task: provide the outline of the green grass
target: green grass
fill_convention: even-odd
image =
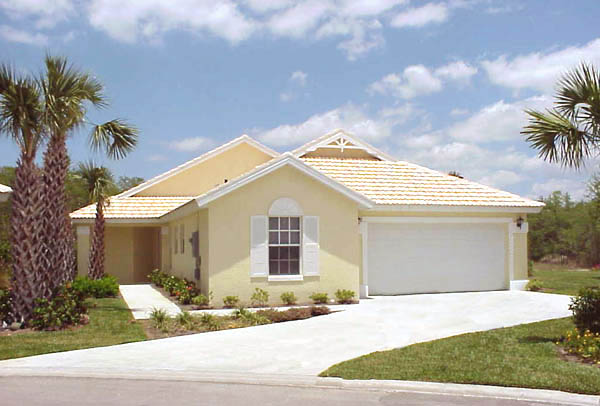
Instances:
[[[491,385],[548,389],[589,394],[600,394],[600,367],[562,360],[557,353],[558,347],[555,343],[568,330],[574,327],[570,318],[565,318],[476,333],[471,333],[414,345],[390,351],[377,352],[337,364],[322,372],[320,376],[333,376],[348,379],[376,379],[425,381]]]
[[[584,287],[600,287],[600,271],[579,271],[574,269],[570,269],[560,265],[556,265],[536,263],[533,269],[533,276],[529,279],[536,279],[542,282],[543,286],[543,292],[570,295],[577,295],[580,289]]]
[[[124,301],[120,298],[109,298],[105,299],[88,299],[90,321],[87,325],[73,330],[49,331],[22,333],[9,336],[0,336],[0,359],[9,359],[41,354],[96,347],[146,340],[146,336],[141,325],[137,323],[131,323],[132,316]]]

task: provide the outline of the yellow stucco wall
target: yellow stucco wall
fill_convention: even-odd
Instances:
[[[114,227],[108,226],[105,230],[105,272],[116,277],[121,284],[129,284],[134,283],[134,257],[133,253],[134,241],[134,231],[133,227]]]
[[[78,225],[77,228],[77,259],[78,275],[82,276],[86,276],[88,271],[89,259],[90,244],[91,232],[91,227],[87,225]]]
[[[198,213],[193,214],[170,223],[170,227],[171,233],[174,233],[175,227],[178,231],[176,236],[172,234],[171,242],[172,249],[175,245],[174,238],[178,238],[177,245],[177,252],[173,248],[171,254],[171,266],[170,273],[179,277],[188,279],[189,280],[194,280],[195,259],[192,254],[192,247],[190,241],[192,233],[198,230]],[[183,227],[183,239],[181,235],[181,227]],[[182,250],[182,239],[183,241],[183,253]]]
[[[514,242],[515,246],[514,259],[515,264],[514,271],[514,280],[523,280],[528,279],[528,257],[527,240],[527,236],[526,232],[521,234],[514,234]]]
[[[242,143],[234,147],[169,178],[138,193],[137,196],[188,196],[199,195],[223,183],[225,179],[230,180],[273,158],[265,153],[246,143]]]
[[[328,292],[331,298],[336,289],[350,289],[359,294],[359,246],[358,239],[357,204],[346,197],[292,167],[285,166],[212,202],[208,208],[209,217],[208,234],[210,239],[209,252],[210,261],[209,268],[210,272],[209,289],[213,292],[216,305],[222,305],[222,298],[227,295],[238,295],[243,303],[249,304],[252,292],[257,287],[267,290],[273,303],[279,303],[281,292],[293,291],[301,302],[309,301],[308,296],[315,292]],[[267,278],[250,278],[250,218],[254,215],[267,215],[271,203],[280,197],[288,197],[297,201],[306,215],[319,216],[320,272],[319,277],[307,277],[302,281],[269,282]]]

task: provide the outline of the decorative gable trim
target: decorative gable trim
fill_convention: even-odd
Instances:
[[[244,134],[206,153],[172,169],[149,180],[135,187],[125,191],[116,196],[119,197],[130,197],[173,176],[182,172],[198,164],[218,155],[243,143],[249,144],[273,158],[280,156],[277,152],[260,143],[247,135]]]
[[[321,148],[332,148],[341,150],[342,152],[346,149],[362,150],[375,157],[381,160],[388,161],[397,161],[397,159],[386,153],[346,132],[342,129],[336,129],[334,131],[316,139],[300,147],[291,153],[298,157]]]

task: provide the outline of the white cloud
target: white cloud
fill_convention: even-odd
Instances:
[[[454,108],[450,111],[450,115],[453,116],[460,116],[465,115],[469,113],[469,110],[467,109],[458,108]]]
[[[152,154],[148,156],[147,161],[154,162],[158,162],[167,160],[167,158],[165,155],[159,154]]]
[[[329,2],[318,0],[309,0],[298,3],[291,8],[284,11],[271,17],[267,24],[268,28],[276,35],[297,38],[302,38],[310,31],[317,27],[321,20],[326,17],[332,6]]]
[[[402,73],[398,74],[394,73],[386,75],[380,80],[370,85],[369,90],[376,93],[386,94],[389,93],[397,97],[405,99],[410,99],[415,97],[440,91],[443,87],[440,79],[434,76],[428,68],[422,65],[413,65],[404,69]]]
[[[341,4],[341,14],[356,17],[377,16],[399,5],[407,4],[410,0],[344,0],[340,2]]]
[[[246,5],[255,12],[260,13],[265,13],[283,9],[288,7],[293,4],[293,0],[245,0]]]
[[[517,90],[528,88],[552,94],[557,81],[563,73],[573,68],[583,61],[600,64],[600,37],[582,46],[572,46],[557,51],[544,53],[537,52],[518,56],[510,59],[506,56],[502,56],[494,60],[484,60],[482,65],[491,81],[498,85]]]
[[[33,17],[36,21],[36,28],[48,28],[53,27],[58,23],[65,20],[76,12],[73,0],[0,0],[0,7],[10,18],[17,19],[21,19],[27,17]]]
[[[586,196],[587,186],[586,182],[582,180],[576,180],[568,178],[552,178],[542,182],[534,183],[531,190],[530,198],[546,197],[555,191],[568,192],[573,200],[581,200]]]
[[[301,86],[303,87],[306,85],[306,81],[308,76],[308,74],[302,71],[298,70],[293,72],[290,77],[290,81],[296,83]]]
[[[402,114],[402,110],[388,111],[386,117],[371,117],[360,108],[352,104],[347,104],[338,108],[309,117],[306,121],[296,124],[286,124],[267,130],[254,129],[249,132],[257,136],[259,140],[273,146],[292,146],[301,144],[330,132],[335,129],[341,128],[366,140],[380,140],[390,136],[392,127],[398,123],[398,115]]]
[[[177,151],[186,152],[190,152],[202,150],[206,150],[214,146],[214,142],[210,138],[202,137],[192,137],[186,138],[176,141],[169,143],[169,148]]]
[[[467,81],[474,75],[478,72],[478,69],[468,64],[463,61],[458,61],[450,63],[435,70],[435,75],[442,78],[459,81]]]
[[[451,126],[448,130],[448,135],[453,138],[459,140],[477,142],[491,142],[511,140],[517,139],[521,137],[520,131],[527,122],[527,117],[523,110],[527,108],[542,109],[550,105],[552,101],[547,97],[541,96],[526,99],[511,103],[507,103],[502,100],[483,108],[468,118]]]
[[[390,22],[391,26],[399,28],[404,27],[409,27],[418,28],[433,23],[440,23],[446,21],[448,18],[449,14],[447,5],[443,3],[429,3],[423,6],[409,9],[396,15]]]
[[[523,181],[525,178],[524,176],[510,170],[498,170],[480,178],[479,182],[485,185],[501,189],[518,183]]]
[[[0,25],[0,37],[7,41],[21,43],[30,45],[41,46],[46,46],[48,43],[48,38],[46,35],[39,33],[32,33],[14,28],[7,25]]]
[[[423,65],[412,65],[405,68],[403,72],[399,73],[392,73],[385,76],[381,79],[371,84],[368,89],[370,93],[391,94],[398,98],[409,99],[441,91],[443,87],[443,80],[450,80],[467,83],[471,77],[477,73],[477,69],[462,61],[456,61],[433,70]]]
[[[132,43],[141,38],[149,40],[154,40],[161,37],[163,33],[179,29],[190,31],[202,34],[209,34],[226,40],[234,44],[247,39],[257,28],[257,22],[243,14],[232,0],[223,0],[216,2],[209,0],[182,0],[167,2],[159,0],[130,0],[126,2],[119,0],[93,0],[88,8],[88,16],[91,25],[120,41]]]

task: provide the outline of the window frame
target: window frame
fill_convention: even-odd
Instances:
[[[267,218],[267,230],[268,260],[267,264],[268,268],[268,278],[271,280],[300,280],[303,278],[302,271],[302,244],[303,240],[302,221],[302,216],[294,215],[269,215]],[[298,251],[298,255],[297,259],[291,259],[291,254],[288,254],[288,258],[282,260],[279,255],[277,259],[271,259],[271,249],[276,247],[297,247]],[[287,273],[280,273],[279,267],[283,261],[287,262]],[[273,261],[278,263],[278,273],[272,273],[271,265]],[[298,241],[294,243],[291,242],[292,236],[292,232],[298,232]],[[271,241],[271,233],[277,233],[278,243],[272,243]],[[291,264],[297,261],[297,273],[291,273]],[[287,219],[288,224],[286,229],[282,229],[281,219]],[[271,219],[277,218],[277,229],[271,227]],[[292,219],[297,219],[298,223],[297,228],[292,229]],[[281,243],[281,238],[287,231],[287,243]]]
[[[173,246],[174,250],[174,254],[178,254],[178,226],[177,224],[173,226],[173,238],[174,244]]]

